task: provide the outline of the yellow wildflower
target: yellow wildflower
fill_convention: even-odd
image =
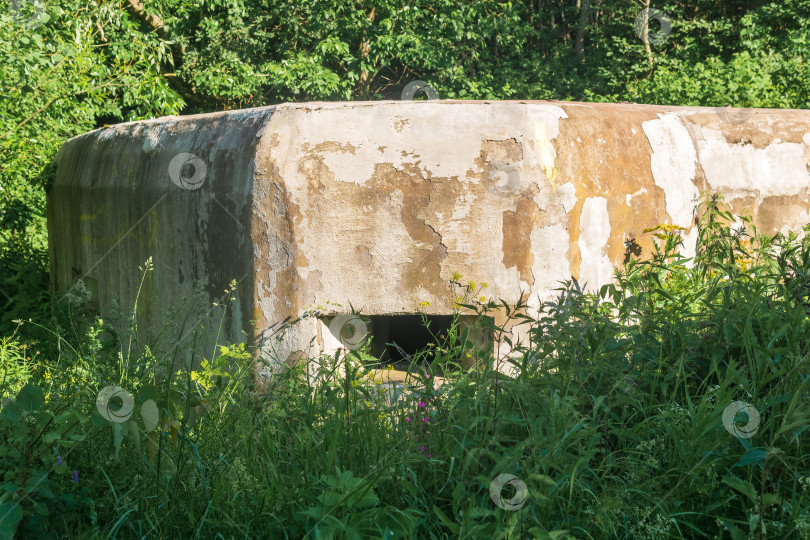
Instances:
[[[685,228],[676,225],[666,224],[661,224],[651,228],[644,229],[643,233],[647,233],[656,231],[661,230],[668,233],[668,232],[686,230]]]
[[[475,292],[475,283],[474,281],[470,281],[468,284],[468,287],[471,292]]]
[[[452,280],[456,282],[459,282],[461,276],[460,275],[458,272],[454,272],[452,275]]]

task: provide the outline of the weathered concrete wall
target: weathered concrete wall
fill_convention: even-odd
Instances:
[[[422,302],[430,302],[427,313],[451,314],[450,282],[455,271],[466,280],[489,283],[485,295],[515,302],[522,290],[531,292],[531,307],[551,297],[561,281],[574,277],[592,289],[607,282],[634,239],[647,254],[650,247],[643,230],[665,222],[685,226],[688,249],[694,249],[693,208],[700,191],[721,192],[736,211],[751,210],[756,225],[766,232],[797,230],[810,220],[810,111],[753,110],[744,118],[708,108],[554,102],[430,102],[308,103],[123,124],[70,139],[59,153],[57,179],[48,198],[53,288],[65,291],[82,275],[97,284],[101,312],[108,311],[113,300],[129,310],[140,283],[137,268],[151,255],[155,269],[138,305],[142,327],[158,333],[172,307],[189,298],[194,284],[204,283],[208,301],[220,298],[229,281],[238,280],[236,310],[227,317],[221,340],[257,339],[277,322],[300,316],[307,308],[332,302],[361,309],[366,314],[416,313]],[[312,317],[264,346],[283,360],[295,352],[329,351],[339,344],[322,323]],[[198,157],[195,173],[178,169],[189,158],[182,153]],[[207,329],[217,329],[219,310],[209,312]]]

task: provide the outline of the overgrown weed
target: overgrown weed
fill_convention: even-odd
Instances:
[[[648,231],[657,239],[655,252],[646,260],[631,259],[598,294],[582,291],[575,280],[562,285],[559,296],[530,318],[524,298],[515,307],[472,295],[482,288],[453,277],[458,313],[474,313],[513,353],[473,346],[470,331],[457,324],[412,358],[409,380],[397,391],[375,380],[367,345],[303,361],[272,378],[260,399],[252,385],[253,351],[240,345],[224,347],[197,367],[177,367],[172,351],[147,351],[124,363],[103,343],[104,324],[86,322],[82,332],[57,333],[39,349],[60,354],[27,364],[19,342],[3,341],[4,376],[17,382],[4,385],[2,420],[3,518],[22,537],[40,536],[351,538],[804,538],[810,536],[810,367],[810,237],[760,235],[749,219],[727,213],[718,199],[708,199],[699,213],[699,240],[693,261],[678,254],[683,242],[679,228],[666,225]],[[95,402],[102,385],[124,381],[137,411],[123,423],[100,419]],[[511,487],[491,495],[490,484],[500,474],[512,474],[527,485],[528,495],[518,502]],[[510,342],[515,325],[526,327],[527,343]],[[75,425],[75,431],[64,433],[53,425]],[[443,386],[433,384],[439,373],[448,377]],[[39,477],[43,491],[28,481]],[[33,388],[44,388],[41,403]]]

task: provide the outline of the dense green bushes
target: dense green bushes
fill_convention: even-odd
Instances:
[[[458,371],[446,385],[434,389],[429,379],[439,368],[452,373],[464,350],[457,327],[412,360],[433,359],[428,369],[413,369],[410,393],[394,400],[368,377],[365,348],[313,360],[309,374],[301,365],[273,379],[260,397],[251,383],[252,356],[241,347],[224,348],[198,370],[171,372],[175,351],[149,351],[131,358],[119,353],[124,344],[105,345],[104,324],[89,318],[49,339],[32,345],[39,355],[3,342],[3,406],[0,425],[0,468],[3,472],[0,502],[6,527],[17,522],[19,537],[116,537],[433,538],[800,538],[810,536],[810,316],[810,238],[763,237],[744,220],[735,223],[710,200],[705,204],[696,259],[690,262],[677,255],[678,229],[666,226],[654,229],[660,247],[651,261],[631,260],[599,295],[582,293],[575,282],[564,286],[557,301],[546,304],[539,317],[525,318],[523,306],[508,308],[513,321],[530,326],[531,341],[517,346],[522,354],[513,359],[488,357],[480,370]],[[107,420],[96,403],[101,387],[117,385],[133,396],[129,413],[125,397],[106,406],[127,421]],[[512,474],[525,483],[529,494],[518,501],[507,485],[498,506],[489,485],[500,474]],[[467,294],[460,309],[487,315],[506,307]],[[496,362],[511,362],[516,373],[510,378],[492,369]]]

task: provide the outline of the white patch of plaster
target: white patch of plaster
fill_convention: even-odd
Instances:
[[[802,139],[805,145],[806,145],[810,146],[810,132],[809,132],[804,135],[803,135]]]
[[[728,199],[744,196],[758,192],[761,197],[780,195],[792,195],[802,192],[810,183],[810,176],[805,163],[803,145],[798,143],[772,143],[763,148],[757,148],[750,144],[742,144],[728,143],[719,130],[702,129],[703,139],[698,142],[699,157],[709,185],[714,189],[723,191]]]
[[[356,104],[329,105],[321,104],[316,108],[283,108],[276,111],[270,121],[282,141],[297,130],[294,139],[306,153],[313,153],[316,146],[332,143],[331,148],[317,152],[337,181],[363,184],[373,175],[376,163],[389,163],[396,169],[402,170],[406,165],[416,165],[424,171],[423,177],[450,177],[458,175],[459,171],[476,170],[475,160],[479,157],[482,141],[515,139],[525,146],[523,134],[536,132],[546,141],[557,137],[559,119],[567,117],[561,108],[553,105],[529,105],[507,102],[493,103],[485,107],[472,103],[397,102],[376,104],[372,107]],[[282,166],[282,177],[286,179],[296,175],[296,163],[303,156],[294,154]],[[397,116],[409,119],[398,131],[393,121]],[[524,162],[537,163],[527,157],[524,150]],[[537,160],[547,165],[547,160]],[[337,141],[341,148],[334,148]]]
[[[572,182],[568,182],[558,187],[558,192],[560,196],[560,201],[563,206],[565,213],[569,213],[575,206],[577,201],[576,194],[576,188]]]
[[[534,106],[528,110],[527,115],[534,125],[534,155],[532,155],[531,148],[524,150],[524,163],[535,164],[539,165],[542,169],[547,181],[554,187],[558,172],[555,165],[557,154],[552,142],[559,135],[559,119],[568,117],[561,108],[554,106]]]
[[[673,114],[659,114],[659,119],[643,122],[642,127],[652,148],[651,163],[651,170],[656,185],[663,189],[666,203],[666,210],[673,224],[686,227],[690,227],[695,198],[699,197],[699,192],[693,181],[696,171],[696,163],[697,157],[694,146],[687,130]]]
[[[587,198],[583,205],[580,220],[580,237],[578,243],[581,255],[580,278],[580,284],[590,290],[596,290],[613,279],[614,274],[612,265],[606,253],[607,244],[610,237],[611,229],[606,199],[602,197]]]
[[[559,223],[550,226],[537,228],[532,231],[530,237],[532,253],[534,254],[532,269],[534,280],[531,295],[543,302],[551,300],[559,293],[553,289],[559,288],[561,282],[570,279],[571,273],[568,255],[570,239],[568,229],[564,224]]]
[[[626,204],[627,206],[631,206],[631,202],[634,197],[636,196],[647,192],[646,188],[641,188],[635,192],[631,194],[627,194],[626,197]]]

